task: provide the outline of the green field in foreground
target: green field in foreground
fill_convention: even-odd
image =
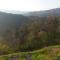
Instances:
[[[16,53],[5,55],[0,56],[0,60],[60,60],[60,45],[56,45],[56,46],[45,47],[45,48],[35,51],[29,52],[22,52]]]

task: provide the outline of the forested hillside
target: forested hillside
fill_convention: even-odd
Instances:
[[[59,45],[60,43],[60,17],[54,16],[49,16],[41,18],[41,20],[37,19],[39,20],[34,20],[18,28],[13,31],[7,31],[5,35],[2,37],[4,38],[2,42],[4,41],[4,43],[5,43],[13,49],[13,50],[18,51],[30,51],[39,49],[45,47],[53,45]]]
[[[41,59],[41,60],[44,60],[44,58],[45,58],[45,60],[49,59],[51,57],[51,59],[50,60],[52,60],[55,59],[55,55],[56,55],[57,58],[58,58],[58,54],[60,59],[60,15],[56,12],[58,15],[54,15],[55,13],[54,14],[49,14],[47,16],[43,16],[41,17],[40,15],[39,16],[38,15],[37,16],[34,15],[34,16],[31,15],[31,16],[29,15],[29,16],[23,16],[23,15],[20,15],[21,14],[17,15],[17,14],[11,14],[11,13],[3,13],[3,12],[0,12],[0,55],[3,55],[3,56],[0,56],[1,60],[4,60],[5,59],[5,60],[10,60],[8,59],[9,56],[12,56],[12,54],[18,53],[17,54],[19,54],[19,59],[20,59],[20,52],[23,52],[21,53],[21,56],[25,56],[27,53],[30,54],[31,51],[31,53],[33,60],[37,59],[36,60],[40,60]],[[5,59],[5,57],[4,57],[6,54],[7,58]],[[47,48],[47,50],[45,50],[44,48]],[[41,52],[40,49],[44,51]],[[55,55],[52,55],[52,52],[53,52],[53,54],[55,54]],[[51,51],[51,48],[52,48],[53,50]],[[48,54],[48,58],[47,58],[47,54]],[[55,49],[55,52],[53,52],[54,50]],[[37,52],[34,52],[35,51],[37,50]],[[24,60],[24,57],[23,58],[22,60]],[[54,11],[57,11],[57,10],[54,10]],[[51,48],[49,46],[51,46]],[[49,49],[47,47],[49,47]],[[55,46],[56,48],[54,48]],[[51,51],[51,53],[49,53]],[[41,54],[38,54],[41,53]],[[11,54],[11,55],[8,54]],[[54,46],[52,47],[52,46]],[[49,52],[47,53],[47,52]],[[59,54],[58,53],[59,52]],[[37,55],[39,55],[37,56]],[[40,56],[40,55],[42,55]],[[43,57],[45,57],[43,58]],[[50,10],[49,10],[50,11]],[[49,49],[50,49],[50,50]],[[56,49],[57,49],[57,50]],[[33,51],[33,52],[32,52]],[[50,55],[49,55],[50,54]],[[8,56],[7,55],[8,55]],[[2,57],[2,58],[1,57]],[[22,58],[22,57],[21,57]]]

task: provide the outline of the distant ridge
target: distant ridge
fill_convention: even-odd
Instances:
[[[54,8],[56,9],[52,9],[43,11],[36,11],[27,13],[26,16],[37,16],[41,17],[51,15],[60,16],[60,8]]]
[[[25,23],[29,22],[29,19],[27,17],[20,14],[15,14],[3,12],[0,12],[0,35],[7,31],[7,30],[11,30],[15,29],[19,27]]]

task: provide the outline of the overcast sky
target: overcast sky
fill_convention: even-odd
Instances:
[[[11,10],[24,11],[35,11],[46,10],[60,7],[60,0],[0,0],[0,10],[4,10],[2,9],[7,10]]]

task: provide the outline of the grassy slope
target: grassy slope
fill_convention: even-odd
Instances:
[[[31,52],[23,52],[11,54],[5,55],[0,56],[0,60],[8,60],[12,58],[16,58],[14,60],[17,58],[17,60],[30,60],[28,59],[33,60],[55,60],[59,55],[60,57],[60,45],[56,45],[56,46],[45,47],[45,48],[35,51]]]

